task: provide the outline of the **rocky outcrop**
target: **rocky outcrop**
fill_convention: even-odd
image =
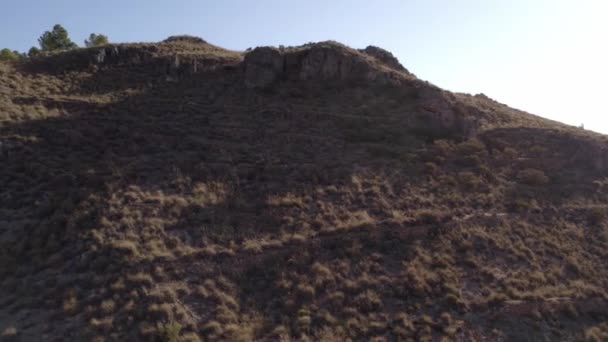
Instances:
[[[139,64],[151,61],[158,50],[155,46],[143,47],[132,47],[116,45],[109,45],[109,46],[85,50],[82,52],[90,54],[89,63],[92,64],[98,65],[111,64]]]
[[[404,68],[393,55],[387,51],[372,46],[362,50],[354,50],[336,43],[316,43],[297,48],[279,49],[272,47],[257,47],[245,56],[243,64],[245,85],[250,88],[265,88],[282,81],[317,81],[327,83],[335,82],[343,84],[353,82],[359,82],[371,85],[390,85],[412,87],[417,95],[417,113],[411,123],[412,128],[424,134],[439,137],[450,137],[467,138],[476,134],[478,127],[473,115],[467,115],[467,111],[458,106],[458,101],[448,93],[433,85],[417,79]]]
[[[244,59],[245,81],[246,85],[251,88],[266,87],[279,80],[293,80],[308,81],[312,80],[329,81],[354,81],[371,82],[375,84],[400,84],[406,74],[395,68],[387,69],[379,67],[367,58],[360,52],[335,43],[317,43],[302,47],[282,50],[270,47],[258,47],[247,54]]]
[[[364,49],[360,51],[366,54],[375,58],[379,61],[388,66],[399,71],[409,73],[409,72],[398,60],[393,54],[388,51],[378,47],[374,46],[369,46]]]
[[[210,54],[181,54],[173,52],[169,49],[163,50],[163,44],[123,44],[116,45],[112,44],[100,47],[73,50],[58,54],[38,57],[24,66],[33,72],[56,73],[85,70],[92,68],[102,68],[112,66],[142,66],[149,70],[151,74],[157,75],[173,81],[177,80],[184,76],[215,69],[224,65],[238,63],[236,58],[225,58]]]
[[[246,55],[244,60],[245,76],[245,82],[246,86],[251,88],[266,87],[277,81],[282,76],[284,68],[285,58],[278,49],[271,47],[260,47],[255,49]]]
[[[474,136],[477,132],[479,125],[474,115],[467,115],[467,112],[456,101],[452,95],[431,84],[421,81],[417,81],[418,94],[418,103],[419,121],[416,125],[419,130],[430,136],[439,137],[444,137],[448,136],[458,138],[469,138]]]

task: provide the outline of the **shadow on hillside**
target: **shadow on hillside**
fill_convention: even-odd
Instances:
[[[0,207],[11,209],[6,220],[32,219],[20,233],[36,236],[35,241],[28,242],[8,253],[25,254],[34,253],[41,257],[61,252],[66,260],[75,260],[87,249],[82,243],[64,252],[60,249],[84,237],[88,229],[96,228],[105,214],[105,201],[114,193],[134,185],[146,192],[160,190],[166,196],[188,193],[192,190],[178,184],[178,178],[188,178],[188,184],[217,182],[227,184],[231,191],[226,199],[214,205],[191,205],[184,210],[174,228],[194,229],[220,221],[231,226],[237,237],[260,232],[276,233],[285,225],[285,211],[268,206],[268,196],[299,192],[316,186],[333,185],[339,188],[350,181],[354,170],[358,168],[378,168],[377,158],[362,148],[354,150],[345,141],[337,119],[317,112],[329,99],[314,100],[310,109],[289,110],[289,98],[273,90],[262,92],[247,89],[235,81],[240,77],[238,71],[217,70],[185,76],[180,82],[155,82],[130,96],[109,104],[51,99],[19,98],[16,102],[28,105],[39,103],[49,108],[61,108],[67,113],[63,116],[8,124],[0,128],[0,134],[4,139],[0,159],[0,183],[6,185],[0,194]],[[142,87],[147,76],[121,76],[122,68],[117,68],[111,73],[101,74],[83,82],[110,84],[111,80],[120,80],[124,77]],[[373,129],[376,123],[365,120],[366,129]],[[89,89],[94,92],[104,92],[104,87]],[[27,265],[29,258],[15,257]],[[146,74],[146,70],[136,69],[132,72]],[[26,265],[14,264],[11,271]]]
[[[94,227],[103,214],[96,211],[81,216],[81,222],[64,222],[82,202],[94,196],[105,198],[114,191],[134,185],[144,190],[160,190],[166,195],[186,193],[191,190],[176,185],[176,177],[188,178],[189,184],[218,182],[228,184],[231,190],[229,197],[215,205],[192,205],[185,209],[175,227],[200,227],[219,222],[231,226],[236,235],[243,237],[254,232],[277,233],[285,224],[285,212],[269,206],[267,200],[269,196],[300,192],[304,189],[322,185],[333,185],[339,188],[350,181],[355,168],[378,168],[379,150],[357,150],[345,140],[343,119],[318,113],[331,100],[320,98],[308,109],[292,110],[288,98],[278,91],[260,92],[246,89],[238,83],[239,73],[221,70],[186,76],[179,82],[157,82],[134,95],[106,105],[77,101],[43,100],[46,107],[60,107],[67,111],[66,116],[16,123],[3,127],[0,132],[8,141],[1,157],[0,181],[7,185],[0,198],[0,205],[5,208],[20,208],[37,215],[43,226],[51,222],[54,228],[38,232],[45,236],[55,235],[68,227]],[[504,143],[517,146],[519,151],[528,151],[532,145],[544,148],[538,156],[527,156],[513,169],[534,168],[543,169],[556,185],[577,184],[558,191],[557,200],[586,195],[590,189],[578,184],[589,184],[603,173],[606,161],[600,150],[588,149],[589,143],[553,131],[533,128],[503,128],[490,131],[481,137],[490,148]],[[125,77],[140,86],[145,86],[149,70],[132,69],[133,76],[116,67],[111,73],[99,73],[84,82],[107,84]],[[385,132],[386,123],[366,118],[363,125],[355,127],[357,134]],[[35,98],[20,98],[24,105],[36,102]],[[399,132],[399,125],[393,125],[392,132]]]
[[[351,183],[353,175],[360,169],[381,170],[402,165],[378,146],[386,142],[383,136],[372,139],[376,150],[368,150],[346,142],[342,119],[317,112],[332,98],[311,99],[309,109],[292,110],[287,98],[277,90],[262,92],[248,90],[235,81],[239,76],[228,71],[195,74],[176,82],[159,82],[117,102],[101,105],[88,102],[46,100],[44,106],[64,108],[68,114],[59,117],[15,123],[0,128],[0,135],[6,139],[0,158],[0,184],[6,185],[0,194],[0,205],[9,215],[5,221],[29,220],[18,234],[22,241],[4,254],[16,262],[5,272],[17,274],[44,268],[50,256],[60,252],[65,264],[59,265],[64,279],[94,271],[111,277],[116,273],[149,271],[156,265],[123,263],[113,249],[88,251],[88,230],[100,228],[102,219],[121,220],[120,213],[107,212],[107,202],[117,191],[136,186],[144,191],[161,191],[165,196],[190,194],[190,184],[215,182],[229,185],[228,197],[214,204],[186,206],[170,229],[196,231],[211,226],[211,230],[229,226],[231,238],[240,239],[256,233],[276,234],[287,225],[285,218],[298,213],[296,209],[280,209],[267,204],[270,196],[300,193],[324,185],[339,188]],[[275,264],[267,271],[255,266],[243,271],[242,293],[264,287],[263,297],[246,296],[250,307],[269,312],[267,304],[280,305],[270,290],[275,286],[281,269],[292,262],[286,259],[271,261]],[[566,141],[562,154],[537,160],[544,170],[571,168],[580,169],[594,158],[578,159],[577,148]],[[553,146],[552,133],[541,130],[504,129],[494,131],[499,139],[523,144],[530,139],[549,148]],[[115,74],[106,74],[84,81],[103,85],[86,87],[93,94],[110,89],[115,80],[127,79],[126,88],[147,83],[147,76],[132,78],[129,74],[121,76],[119,67]],[[365,126],[353,127],[358,134],[382,132],[388,123],[365,118]],[[371,243],[369,248],[362,252],[365,256],[378,252],[408,254],[397,246]],[[119,237],[143,230],[140,226],[127,233],[116,226],[107,236]],[[329,258],[332,254],[302,258],[297,266],[303,270],[318,257]],[[566,164],[556,164],[564,153],[574,153]],[[330,246],[327,250],[344,250],[350,246]],[[25,105],[36,100],[29,98],[21,98]],[[391,129],[398,133],[400,127],[396,123]],[[588,181],[587,174],[576,176]]]

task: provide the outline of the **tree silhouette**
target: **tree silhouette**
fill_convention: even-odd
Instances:
[[[44,32],[38,40],[42,51],[52,51],[72,49],[78,46],[69,38],[67,30],[59,24],[56,24],[51,31]]]
[[[91,33],[88,39],[85,39],[84,43],[86,47],[91,47],[105,45],[109,43],[108,37],[106,35],[100,34]]]

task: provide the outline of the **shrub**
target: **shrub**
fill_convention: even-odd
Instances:
[[[424,166],[425,172],[431,175],[435,176],[439,174],[440,174],[441,170],[440,169],[436,164],[431,162],[427,162]]]
[[[461,143],[456,146],[457,153],[463,156],[475,156],[481,154],[485,151],[485,146],[480,140],[472,139]]]
[[[176,342],[181,341],[180,334],[182,327],[180,324],[174,321],[163,324],[158,324],[158,328],[157,330],[158,334],[156,340],[156,341],[161,342]]]
[[[530,148],[530,154],[537,157],[542,155],[546,153],[548,149],[542,146],[536,145]]]
[[[101,306],[100,304],[101,311],[107,314],[113,313],[116,307],[116,303],[111,299],[106,300],[102,301]]]
[[[91,33],[88,39],[85,39],[84,43],[86,47],[92,47],[105,45],[109,43],[108,37],[102,34],[99,34]]]
[[[56,24],[51,31],[47,31],[42,34],[38,40],[40,46],[43,51],[55,51],[73,49],[78,46],[69,38],[67,30],[59,24]]]
[[[14,52],[9,49],[5,48],[1,50],[0,51],[0,61],[13,61],[18,59],[18,55]]]
[[[437,224],[445,220],[445,217],[440,211],[427,209],[428,210],[423,210],[419,212],[416,216],[416,222],[419,224],[425,224],[429,225],[432,224]]]
[[[39,49],[36,47],[31,47],[28,52],[27,54],[29,58],[35,57],[40,55],[41,53],[40,49]]]
[[[608,216],[608,212],[606,208],[598,207],[591,209],[588,214],[588,220],[591,224],[598,225],[604,222]]]
[[[435,140],[433,144],[434,148],[437,153],[438,154],[442,156],[447,156],[452,152],[453,148],[452,144],[449,141],[441,139],[442,140]]]
[[[63,303],[63,310],[66,314],[71,315],[76,314],[78,309],[78,301],[76,297],[74,296],[70,296],[64,300]]]
[[[483,182],[481,178],[476,175],[472,172],[468,171],[458,172],[458,181],[461,185],[469,190],[475,190],[479,188],[482,184]]]
[[[591,327],[593,328],[586,329],[585,332],[585,341],[594,342],[598,341],[596,342],[606,341],[607,338],[608,340],[608,332],[604,332],[598,327]]]
[[[309,331],[311,322],[313,322],[312,321],[309,309],[303,308],[299,310],[298,309],[296,324],[298,331],[302,332],[306,332]]]
[[[509,147],[505,147],[507,148],[504,148],[503,153],[508,159],[513,159],[517,158],[518,154],[517,150],[513,148]]]
[[[193,43],[197,43],[202,44],[207,43],[205,40],[199,37],[188,35],[174,35],[176,36],[171,36],[164,40],[163,42],[165,43],[178,42]]]
[[[536,200],[534,199],[520,198],[516,198],[509,204],[509,208],[512,210],[517,211],[524,211],[537,209],[539,206]]]
[[[547,184],[549,182],[549,178],[545,175],[543,171],[535,169],[527,169],[520,171],[517,175],[518,182],[528,185],[536,186],[541,185]]]

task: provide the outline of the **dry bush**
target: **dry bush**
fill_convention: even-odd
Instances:
[[[590,223],[594,225],[599,225],[606,221],[606,218],[608,218],[608,209],[603,207],[596,207],[589,210],[587,218]]]
[[[183,327],[178,323],[174,321],[171,321],[163,324],[159,323],[157,326],[157,333],[156,340],[159,342],[179,342],[183,340],[180,336],[180,333]]]
[[[528,185],[535,186],[541,186],[546,184],[549,182],[549,178],[545,174],[543,171],[535,169],[524,169],[526,170],[519,171],[517,175],[517,180],[521,183]]]
[[[462,156],[478,156],[486,153],[486,148],[484,144],[479,140],[475,139],[471,139],[456,145],[455,150],[456,153]]]
[[[202,38],[190,35],[177,35],[175,36],[171,36],[162,41],[166,43],[179,42],[195,44],[206,44],[207,42],[203,39]]]
[[[483,184],[483,180],[472,172],[468,171],[463,171],[458,173],[458,181],[465,190],[474,190],[472,191],[479,189],[482,185]]]
[[[608,323],[604,323],[596,326],[590,327],[592,328],[587,328],[584,332],[584,337],[585,341],[590,342],[601,342],[608,341]]]

